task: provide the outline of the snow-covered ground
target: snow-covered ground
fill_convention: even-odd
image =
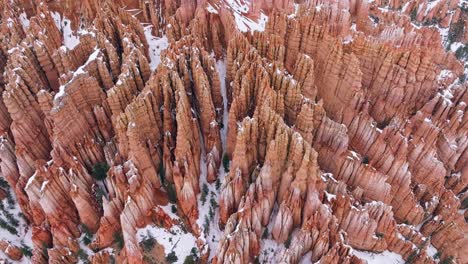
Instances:
[[[167,49],[168,45],[168,40],[165,34],[160,38],[153,36],[151,31],[153,26],[149,25],[144,28],[145,36],[147,40],[149,46],[150,64],[150,68],[154,71],[160,63],[161,59],[160,55],[163,50]]]
[[[0,228],[0,240],[7,240],[13,245],[20,247],[28,246],[30,250],[33,248],[32,240],[31,239],[32,233],[31,229],[28,225],[23,217],[14,193],[10,187],[9,192],[12,198],[1,200],[3,210],[0,210],[0,219],[8,224],[8,225],[14,229],[9,231],[4,228]],[[29,258],[24,257],[19,261],[14,263],[30,263]],[[0,251],[0,259],[8,259],[3,252]]]
[[[277,260],[278,254],[280,254],[280,249],[284,247],[282,244],[278,244],[275,240],[267,238],[268,239],[262,239],[260,243],[261,243],[259,258],[260,263],[275,263]],[[271,232],[271,230],[268,231]]]
[[[255,31],[264,31],[266,24],[268,20],[268,16],[261,11],[260,16],[256,21],[246,16],[248,15],[249,9],[252,0],[225,0],[226,6],[232,13],[235,19],[236,24],[238,29],[242,32]],[[218,7],[207,4],[207,12],[218,14]]]
[[[78,45],[80,41],[79,36],[75,34],[72,30],[71,25],[71,21],[68,19],[64,17],[62,18],[60,14],[57,12],[51,12],[52,16],[56,25],[59,29],[63,33],[64,43],[67,48],[72,49]]]
[[[164,228],[153,225],[147,225],[146,227],[142,228],[137,231],[137,238],[140,242],[146,238],[149,233],[157,242],[157,243],[163,246],[166,256],[172,252],[174,252],[178,259],[175,263],[183,263],[187,256],[191,255],[192,248],[197,248],[196,242],[196,238],[190,232],[184,231],[179,225],[174,225],[169,231]]]
[[[387,251],[385,251],[379,254],[370,252],[363,251],[353,250],[353,254],[358,257],[367,261],[368,264],[398,264],[405,263],[405,262],[401,256],[401,255],[391,252]]]
[[[225,60],[218,60],[216,63],[216,69],[219,73],[220,85],[221,94],[223,98],[223,127],[225,127],[221,130],[222,146],[226,146],[227,125],[228,123],[228,108],[226,84],[225,82],[226,78],[226,64]]]
[[[200,166],[201,164],[200,186],[201,192],[198,196],[198,204],[199,216],[197,223],[202,230],[202,239],[204,239],[210,249],[210,259],[214,257],[220,238],[223,233],[219,228],[218,224],[219,220],[219,209],[218,205],[220,194],[221,186],[224,180],[226,173],[221,163],[219,170],[217,182],[211,184],[207,182],[206,167],[206,155],[203,151]],[[219,74],[221,85],[221,94],[223,98],[223,127],[221,130],[221,136],[223,148],[223,155],[226,144],[226,136],[228,116],[227,107],[227,97],[225,81],[226,73],[226,64],[225,60],[218,60],[216,63],[216,68]]]

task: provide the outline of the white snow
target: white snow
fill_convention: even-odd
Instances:
[[[260,263],[275,263],[277,259],[277,254],[281,252],[280,248],[284,248],[282,244],[278,244],[275,240],[271,239],[262,239],[260,243],[261,243],[260,252],[259,257]],[[269,229],[270,231],[271,233],[271,229]],[[269,221],[272,222],[274,221]]]
[[[453,74],[450,70],[445,70],[447,69],[443,70],[442,70],[437,78],[437,80],[442,80],[450,76],[450,75],[454,75]]]
[[[144,28],[145,36],[147,40],[149,47],[150,62],[150,66],[151,70],[155,70],[160,63],[161,59],[160,55],[163,50],[167,49],[168,45],[168,40],[166,34],[159,38],[154,36],[153,36],[151,31],[152,27],[153,26],[148,26]]]
[[[153,225],[148,225],[145,227],[137,230],[137,238],[139,242],[143,240],[148,233],[153,237],[154,237],[158,244],[163,245],[166,256],[173,251],[178,258],[178,260],[174,263],[181,263],[185,260],[186,256],[190,255],[192,248],[197,248],[196,239],[190,232],[184,231],[177,225],[174,225],[169,231],[164,228]]]
[[[238,28],[241,32],[256,31],[264,31],[267,20],[268,22],[268,17],[262,12],[258,21],[255,21],[245,16],[248,14],[250,1],[227,0],[227,3],[232,11]]]
[[[221,95],[222,95],[223,100],[223,127],[224,127],[221,132],[222,141],[222,145],[226,147],[226,139],[228,120],[227,98],[226,83],[225,84],[226,76],[226,62],[223,60],[218,60],[216,63],[216,68],[219,74]]]
[[[207,9],[207,10],[209,13],[218,14],[218,12],[212,5],[208,4]]]
[[[325,190],[325,194],[328,201],[331,202],[333,198],[334,199],[336,200],[336,195],[329,193],[326,191]]]
[[[452,52],[456,52],[458,49],[459,48],[464,46],[464,44],[460,42],[455,42],[451,44],[450,49]]]
[[[396,264],[405,263],[405,262],[401,256],[401,255],[391,252],[387,251],[385,251],[381,253],[375,253],[363,251],[353,250],[353,254],[358,257],[367,261],[368,264]]]
[[[405,12],[411,2],[409,1],[405,3],[402,8],[402,12]]]
[[[433,257],[438,253],[438,250],[430,243],[427,244],[427,249],[426,249],[428,256]]]
[[[80,244],[80,249],[81,249],[89,256],[91,256],[95,254],[88,246],[84,244],[83,239],[84,238],[86,234],[84,232],[78,239],[79,246]],[[84,262],[81,258],[80,260],[79,258],[78,263],[82,264],[81,263],[85,264],[87,262]],[[111,249],[111,253],[113,250],[114,249]],[[94,239],[94,235],[93,237],[92,241]]]
[[[224,179],[226,173],[222,165],[220,165],[217,183],[207,183],[206,156],[204,145],[202,140],[202,154],[200,162],[201,173],[199,177],[201,193],[197,197],[197,202],[199,214],[199,218],[197,220],[197,225],[202,229],[201,236],[198,238],[206,242],[207,247],[200,250],[204,253],[209,247],[210,253],[209,259],[213,258],[216,252],[220,238],[223,233],[219,228],[218,224],[219,220],[219,210],[218,205],[221,187],[220,187]],[[226,70],[226,65],[224,60],[220,60],[216,62],[216,68],[219,73],[221,84],[221,94],[223,98],[223,121],[224,127],[221,131],[223,149],[225,148],[227,124],[227,118],[228,114],[227,109],[227,102],[225,82]],[[206,194],[205,201],[203,204],[201,196],[204,191]]]
[[[16,199],[15,194],[11,188],[9,190],[13,203],[11,206],[6,199],[1,200],[0,203],[2,203],[5,210],[4,211],[0,210],[0,218],[11,224],[11,223],[6,216],[6,212],[10,213],[15,219],[19,222],[18,227],[15,227],[17,234],[13,234],[5,229],[0,229],[0,239],[4,239],[8,241],[13,245],[17,246],[22,247],[23,244],[27,246],[31,249],[33,248],[33,244],[31,239],[32,235],[32,229],[28,225],[25,220],[20,214],[21,211],[18,204]],[[29,258],[24,257],[19,261],[13,263],[31,263]],[[4,253],[0,250],[0,259],[8,259]]]
[[[54,99],[55,100],[56,100],[61,97],[65,94],[65,90],[67,86],[67,84],[71,82],[74,78],[81,74],[85,73],[84,70],[84,69],[90,62],[95,60],[97,57],[100,51],[101,50],[96,48],[93,53],[89,56],[88,60],[74,72],[73,76],[70,81],[66,84],[59,87],[59,92],[55,94]]]
[[[25,12],[22,12],[19,16],[19,18],[24,28],[28,28],[30,23],[29,18],[28,20],[27,16]]]
[[[299,4],[295,3],[294,4],[294,12],[292,14],[288,15],[288,18],[292,18],[296,17],[299,11]],[[317,7],[316,5],[316,9],[321,7],[320,6],[319,4]]]
[[[434,0],[436,1],[429,2],[426,9],[425,14],[426,16],[435,6],[436,8],[437,4],[441,1],[439,0]]]
[[[80,42],[79,37],[73,33],[72,29],[71,28],[71,21],[65,17],[61,18],[60,14],[57,12],[52,12],[51,14],[56,24],[56,25],[63,34],[64,42],[65,46],[69,49],[72,49],[77,46]]]

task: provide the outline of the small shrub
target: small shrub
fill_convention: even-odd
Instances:
[[[455,54],[456,58],[460,60],[467,59],[468,59],[468,45],[462,45],[464,46],[460,46],[456,51]]]
[[[170,202],[175,203],[177,202],[177,196],[176,191],[174,186],[175,185],[169,182],[167,180],[164,186],[168,195],[168,198]]]
[[[448,257],[440,261],[439,264],[452,264],[455,262],[453,261],[454,257],[452,256],[448,256]]]
[[[208,216],[205,215],[204,223],[203,226],[205,234],[208,234],[209,232],[210,226],[210,222]]]
[[[93,235],[89,228],[84,224],[81,224],[80,227],[81,232],[84,234],[86,235],[84,236],[88,236],[92,237]]]
[[[91,243],[93,236],[92,232],[89,229],[86,225],[82,224],[81,223],[80,228],[84,236],[82,240],[82,241],[85,245],[89,245]]]
[[[15,227],[18,227],[19,225],[19,221],[9,212],[5,211],[4,214],[9,224]]]
[[[266,239],[268,236],[269,232],[268,228],[265,228],[262,234],[262,239]]]
[[[214,215],[214,211],[212,207],[210,207],[209,210],[209,218],[212,219],[213,219]]]
[[[376,235],[376,237],[381,238],[385,237],[384,236],[384,234],[379,232],[377,232]]]
[[[439,23],[440,23],[440,19],[434,17],[429,20],[424,21],[423,24],[424,26],[428,26],[435,25]]]
[[[174,205],[172,205],[171,208],[171,212],[175,214],[177,213],[177,207]]]
[[[213,196],[210,198],[210,203],[212,208],[213,206],[213,209],[215,209],[219,206],[218,205],[215,198]]]
[[[220,179],[217,179],[215,183],[216,190],[220,190],[218,189],[222,186],[221,185]]]
[[[177,199],[177,196],[176,191],[173,184],[165,179],[165,169],[163,165],[162,164],[159,168],[158,174],[161,182],[165,189],[167,193],[169,201],[173,203],[176,203]]]
[[[0,228],[2,228],[6,230],[10,233],[14,235],[17,235],[18,233],[17,229],[9,224],[3,219],[0,218]]]
[[[149,231],[147,231],[147,235],[144,238],[140,243],[142,247],[145,252],[149,252],[154,248],[156,241],[155,239]]]
[[[406,261],[405,264],[411,264],[415,262],[413,261],[415,261],[418,254],[418,250],[416,250],[412,252]]]
[[[379,22],[379,18],[375,16],[371,15],[369,17],[371,18],[374,23],[378,24]]]
[[[122,233],[120,231],[116,231],[115,233],[114,231],[113,238],[115,243],[118,250],[120,251],[124,246],[124,241]]]
[[[186,264],[191,264],[198,263],[198,255],[197,250],[194,246],[191,250],[191,251],[190,255],[186,256],[183,263]]]
[[[158,263],[154,257],[152,256],[146,255],[142,257],[144,258],[143,259],[145,263],[150,264],[158,264]]]
[[[110,168],[108,164],[104,162],[100,162],[95,164],[92,169],[92,175],[95,179],[100,181],[104,180],[107,176],[107,173],[109,169]]]
[[[184,259],[184,260],[183,264],[195,264],[196,262],[193,258],[193,256],[189,255]]]
[[[0,187],[6,190],[8,190],[10,187],[7,181],[3,179],[5,178],[1,177],[0,178]]]
[[[173,263],[177,261],[178,259],[178,258],[173,250],[172,252],[167,255],[166,257],[166,261],[170,263]]]
[[[385,120],[381,122],[378,122],[376,125],[377,128],[382,130],[383,129],[387,126],[389,125],[390,121],[391,120]]]
[[[463,19],[459,19],[458,21],[452,24],[449,30],[447,37],[447,49],[450,49],[451,44],[459,39],[463,36],[464,28],[464,21]]]
[[[46,243],[43,242],[42,245],[42,255],[45,256],[46,259],[49,259],[48,251],[48,247]]]
[[[25,220],[26,220],[26,219],[23,213],[22,212],[18,212],[17,216],[18,214],[18,218],[19,217]]]
[[[461,203],[460,209],[466,209],[468,206],[468,197],[465,197]]]
[[[413,23],[416,19],[417,13],[417,8],[415,8],[411,11],[410,16],[410,18]]]
[[[436,259],[440,259],[441,253],[440,252],[436,252],[438,253],[434,254],[433,258]]]
[[[22,243],[20,248],[23,255],[29,258],[33,255],[32,250],[31,248],[23,243]]]
[[[158,172],[159,177],[162,184],[164,184],[165,180],[165,169],[163,165],[160,165]]]
[[[223,156],[223,157],[222,161],[225,172],[229,172],[230,162],[229,156],[225,153]]]
[[[289,249],[290,245],[292,239],[292,235],[291,233],[287,239],[284,244],[287,249],[288,247]]]
[[[94,187],[95,196],[98,203],[102,206],[103,202],[103,196],[105,196],[105,192],[101,189],[99,185],[95,184]]]
[[[16,202],[15,201],[13,197],[9,191],[7,193],[7,198],[8,208],[10,209],[14,209],[15,207]]]
[[[92,242],[92,239],[90,237],[86,236],[84,236],[82,240],[83,244],[88,245]]]
[[[80,248],[77,253],[78,258],[84,262],[84,263],[88,263],[88,257],[89,257],[87,253],[82,249]]]
[[[362,163],[365,164],[369,164],[369,158],[366,156],[364,156],[362,160]]]
[[[203,206],[205,204],[207,195],[209,190],[207,185],[206,184],[205,182],[202,187],[201,200]]]
[[[466,5],[459,6],[463,13],[464,12],[468,12],[468,5],[464,4]]]

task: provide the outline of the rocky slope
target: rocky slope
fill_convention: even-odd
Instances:
[[[38,1],[0,0],[0,135],[0,259],[24,263],[410,263],[467,263],[468,141],[467,89],[468,59],[468,2],[453,0],[368,1],[364,0],[302,1],[283,0],[267,1],[227,0],[188,1],[130,0]]]

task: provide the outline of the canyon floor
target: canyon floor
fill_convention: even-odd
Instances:
[[[468,263],[468,81],[468,1],[464,0],[107,0],[0,0],[0,263],[150,263],[254,263],[393,264]]]

